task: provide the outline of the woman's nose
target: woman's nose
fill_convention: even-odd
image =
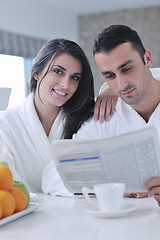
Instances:
[[[65,76],[62,80],[61,78],[60,85],[61,87],[65,88],[69,88],[70,82],[70,78],[67,76]]]

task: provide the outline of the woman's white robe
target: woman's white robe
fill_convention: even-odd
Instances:
[[[44,192],[49,193],[48,185],[46,181],[43,184],[43,172],[45,168],[52,160],[52,172],[55,182],[53,183],[52,190],[55,194],[68,194],[68,193],[55,167],[50,147],[51,142],[56,139],[60,139],[63,131],[63,121],[64,115],[61,110],[53,124],[48,137],[45,132],[37,114],[33,101],[33,93],[26,98],[22,104],[17,106],[13,108],[8,109],[0,114],[0,160],[7,161],[11,170],[15,180],[23,181],[27,186],[31,192]]]

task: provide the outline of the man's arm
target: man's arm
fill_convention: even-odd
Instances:
[[[160,207],[160,177],[155,177],[157,178],[154,178],[149,181],[144,185],[144,189],[147,190],[148,190],[148,195],[150,196],[154,196],[155,199],[158,203]]]
[[[115,107],[117,100],[118,97],[117,96],[107,85],[105,82],[101,87],[100,90],[100,94],[97,98],[94,109],[94,117],[95,121],[98,121],[98,119],[100,123],[102,123],[109,120],[109,115],[113,115],[114,113]]]

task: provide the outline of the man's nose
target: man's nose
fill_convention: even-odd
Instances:
[[[117,78],[118,89],[120,90],[124,90],[128,85],[128,82],[126,80],[124,76],[120,76],[118,77]]]

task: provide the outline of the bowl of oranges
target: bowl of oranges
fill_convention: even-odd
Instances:
[[[0,223],[4,219],[8,217],[21,212],[28,208],[30,204],[30,196],[29,192],[27,188],[23,183],[18,181],[14,181],[12,173],[8,166],[9,165],[5,162],[0,162]]]

